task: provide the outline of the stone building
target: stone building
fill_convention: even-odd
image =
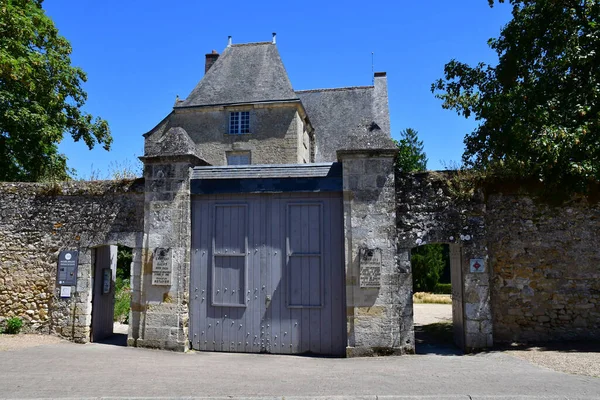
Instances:
[[[0,319],[17,316],[25,320],[27,329],[60,335],[78,342],[96,341],[111,334],[116,244],[133,248],[131,271],[132,294],[128,345],[166,349],[296,354],[309,353],[343,356],[415,352],[410,249],[426,243],[444,243],[450,245],[454,340],[464,350],[484,349],[502,341],[600,338],[600,282],[599,261],[600,207],[597,200],[577,198],[562,206],[550,206],[528,188],[477,190],[466,196],[451,188],[452,173],[402,174],[394,170],[395,147],[390,135],[386,73],[375,73],[373,86],[295,91],[290,83],[274,41],[227,46],[221,54],[207,53],[205,75],[185,100],[177,99],[170,114],[145,136],[143,178],[132,181],[49,184],[0,183]]]
[[[375,73],[373,86],[294,91],[286,72],[273,38],[273,42],[241,44],[229,44],[221,55],[214,52],[206,55],[205,74],[186,99],[177,99],[171,113],[145,136],[145,157],[163,155],[170,142],[176,149],[189,144],[189,152],[209,165],[264,164],[300,164],[338,161],[336,151],[343,148],[391,148],[386,73]]]

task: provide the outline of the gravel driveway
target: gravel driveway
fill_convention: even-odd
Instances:
[[[55,336],[41,334],[22,334],[16,335],[0,334],[0,351],[7,351],[16,350],[44,345],[55,344],[60,343],[65,341]]]
[[[504,350],[504,353],[542,367],[561,372],[572,374],[596,377],[600,377],[600,342],[567,342],[565,343],[555,343],[545,346],[524,348],[518,347],[514,349],[510,348]]]
[[[600,377],[600,342],[566,342],[564,343],[556,343],[534,346],[511,346],[498,348],[506,354],[555,371],[578,375]],[[416,326],[452,321],[452,306],[448,304],[414,304],[414,322]]]

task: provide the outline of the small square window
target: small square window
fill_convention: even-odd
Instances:
[[[245,134],[250,133],[250,126],[249,128],[250,118],[249,111],[243,111],[239,112],[229,112],[229,127],[228,134]]]
[[[250,163],[250,152],[248,151],[246,152],[227,152],[226,155],[227,161],[227,165],[249,165]]]

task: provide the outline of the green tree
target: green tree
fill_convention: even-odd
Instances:
[[[510,175],[533,177],[555,187],[570,185],[573,190],[584,190],[589,183],[600,181],[600,3],[596,0],[510,0],[512,19],[501,30],[499,37],[488,41],[489,46],[498,54],[498,64],[494,66],[480,63],[473,67],[454,59],[445,65],[444,78],[432,84],[432,90],[443,102],[443,107],[466,117],[474,116],[481,124],[465,138],[466,149],[462,159],[467,166]],[[492,7],[495,0],[488,0]]]
[[[411,262],[413,281],[413,288],[414,292],[433,292],[443,273],[446,263],[444,259],[444,249],[442,244],[428,244],[413,249],[411,253]]]
[[[401,139],[398,141],[394,141],[399,151],[396,160],[396,165],[402,172],[412,172],[425,171],[427,167],[427,159],[424,151],[423,142],[418,139],[418,132],[410,127],[401,132]]]
[[[59,35],[57,29],[42,8],[42,0],[0,0],[0,181],[35,181],[45,179],[68,179],[66,157],[58,152],[58,144],[66,133],[70,133],[75,141],[83,140],[90,150],[98,142],[108,151],[112,140],[107,122],[82,111],[87,96],[81,85],[87,80],[86,75],[80,68],[70,65],[71,46],[65,38]]]

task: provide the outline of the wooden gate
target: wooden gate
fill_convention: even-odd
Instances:
[[[117,256],[117,246],[104,246],[93,249],[93,269],[92,290],[92,316],[90,330],[90,341],[96,342],[106,338],[113,334],[114,298],[114,282],[116,274]]]
[[[237,352],[262,352],[288,354],[309,353],[329,355],[344,355],[346,346],[345,291],[343,252],[343,222],[341,193],[323,193],[226,194],[194,196],[192,204],[191,312],[191,327],[190,338],[193,348],[199,350]]]
[[[460,244],[449,244],[451,277],[452,295],[452,304],[453,324],[454,342],[460,349],[465,350],[464,310],[463,299],[463,278],[461,258],[462,259]]]

